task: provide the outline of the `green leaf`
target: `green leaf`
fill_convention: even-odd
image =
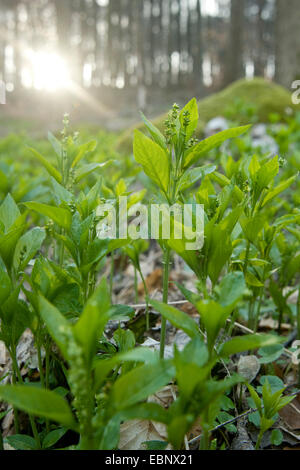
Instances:
[[[118,410],[124,409],[148,398],[148,396],[153,394],[168,384],[173,377],[175,372],[173,365],[168,361],[159,361],[154,364],[148,364],[137,367],[117,380],[112,387],[109,399],[111,406]]]
[[[269,202],[288,188],[295,182],[298,177],[298,174],[281,183],[276,187],[268,192],[265,197],[263,201],[262,207],[263,207]]]
[[[197,251],[191,250],[187,250],[186,247],[186,241],[184,240],[170,238],[170,239],[166,241],[169,247],[177,253],[187,264],[194,272],[200,279],[201,277],[201,268],[199,258],[199,254]]]
[[[187,314],[173,307],[163,303],[157,301],[150,298],[149,302],[158,312],[177,328],[182,329],[186,334],[192,338],[199,335],[199,329],[195,321]]]
[[[209,357],[208,349],[201,336],[196,336],[184,348],[182,352],[175,348],[174,355],[174,362],[176,369],[176,380],[182,397],[190,397],[198,383],[205,379],[211,373],[212,363],[208,363]]]
[[[231,240],[229,234],[225,231],[219,226],[214,226],[209,242],[208,253],[208,273],[211,280],[214,285],[216,284],[219,278],[221,272],[224,266],[230,257],[233,249]]]
[[[51,219],[61,227],[69,231],[71,225],[72,219],[71,213],[69,210],[36,202],[28,202],[23,204],[30,210],[32,210],[42,215]]]
[[[67,430],[66,428],[59,428],[49,432],[44,438],[42,443],[42,447],[43,449],[47,449],[52,447],[66,434]]]
[[[249,130],[251,126],[244,126],[230,129],[223,131],[204,140],[191,149],[191,151],[187,153],[184,163],[184,168],[187,168],[194,164],[201,157],[206,154],[211,150],[218,147],[223,143],[229,139],[238,137],[240,136]]]
[[[235,337],[222,345],[219,351],[219,355],[223,357],[227,357],[247,350],[251,350],[263,347],[271,346],[282,342],[282,338],[272,335],[254,334],[236,337]]]
[[[166,193],[167,193],[169,181],[169,161],[167,153],[157,144],[140,132],[136,130],[134,136],[134,156],[136,161],[143,166],[144,172]]]
[[[139,362],[147,364],[155,364],[159,360],[159,356],[157,352],[148,348],[143,347],[139,347],[128,351],[117,354],[110,359],[104,360],[100,360],[95,363],[94,369],[95,385],[95,389],[97,390],[103,382],[109,373],[118,365],[124,362],[128,362],[137,363]]]
[[[141,116],[144,123],[147,129],[154,140],[162,149],[167,150],[167,146],[166,143],[165,138],[163,135],[156,126],[155,126],[147,119],[143,113],[141,113]]]
[[[194,133],[197,127],[199,118],[198,105],[196,98],[193,98],[182,110],[179,117],[181,126],[183,129],[184,125],[184,114],[187,110],[189,113],[189,118],[190,122],[187,127],[186,130],[186,141],[189,141],[190,139]]]
[[[75,168],[76,166],[80,161],[83,158],[89,153],[94,152],[97,146],[97,141],[95,140],[93,140],[89,142],[80,146],[76,156],[73,161],[71,167],[71,168]]]
[[[151,440],[153,441],[146,441],[141,444],[144,445],[147,451],[152,450],[166,450],[167,446],[168,446],[168,442],[155,440]]]
[[[207,165],[202,167],[189,169],[185,172],[179,181],[178,185],[180,191],[184,191],[192,186],[201,179],[203,179],[205,176],[214,172],[216,168],[216,166],[212,165]]]
[[[96,354],[97,341],[103,333],[106,324],[110,317],[110,296],[105,277],[101,281],[99,286],[93,295],[88,301],[77,323],[73,328],[74,335],[76,339],[82,346],[88,362],[90,364],[95,352]]]
[[[83,166],[77,170],[76,175],[75,181],[76,183],[80,182],[83,178],[87,176],[96,170],[102,169],[108,165],[113,161],[111,160],[110,160],[103,163],[91,163]]]
[[[179,415],[174,416],[172,420],[168,426],[168,441],[172,444],[173,448],[178,449],[182,448],[185,436],[186,436],[193,423],[193,415],[189,414]]]
[[[60,160],[62,157],[62,146],[61,144],[55,136],[49,131],[48,134],[48,139],[54,150],[57,156]]]
[[[197,303],[197,308],[200,314],[201,320],[204,325],[207,335],[208,350],[212,351],[217,337],[221,329],[224,325],[227,319],[231,312],[231,308],[222,306],[218,303],[212,300],[204,300]]]
[[[258,361],[262,364],[267,364],[275,362],[276,360],[280,358],[284,351],[284,346],[280,344],[276,344],[272,346],[263,347],[259,349],[258,353],[261,357]]]
[[[266,162],[258,171],[253,177],[254,187],[254,198],[255,202],[258,200],[261,194],[262,190],[267,188],[272,181],[273,183],[274,177],[278,174],[279,170],[278,155],[272,159]]]
[[[280,390],[284,389],[285,386],[283,381],[278,377],[277,376],[273,376],[267,375],[269,376],[264,376],[260,377],[259,381],[261,385],[264,385],[267,380],[271,388],[272,393],[278,392]],[[258,390],[261,394],[262,388],[262,387],[257,387]]]
[[[74,199],[74,198],[73,194],[60,184],[53,178],[51,178],[51,182],[53,187],[53,190],[55,201],[58,201],[57,204],[58,205],[64,202],[71,203],[73,203]]]
[[[12,284],[10,278],[7,273],[3,271],[0,268],[0,306],[2,306],[3,302],[8,298],[12,289]]]
[[[128,320],[133,318],[135,313],[135,309],[131,307],[126,305],[116,304],[111,307],[110,312],[110,318],[115,321],[128,321]]]
[[[33,437],[26,435],[14,434],[16,435],[8,436],[7,435],[6,440],[10,446],[14,448],[16,450],[22,450],[26,451],[31,450],[37,450],[37,445],[36,441]]]
[[[219,300],[220,304],[224,307],[229,307],[233,310],[239,301],[243,296],[247,290],[245,281],[244,276],[242,272],[235,271],[235,272],[229,274],[224,277],[218,287],[219,295]]]
[[[2,259],[8,268],[10,269],[15,247],[20,237],[23,233],[26,226],[25,224],[19,226],[15,228],[11,228],[8,232],[0,237],[0,255]],[[26,215],[20,217],[25,221]]]
[[[58,309],[48,302],[44,297],[40,295],[39,298],[39,312],[47,327],[49,332],[53,339],[57,344],[62,353],[67,360],[69,358],[68,349],[68,339],[73,337],[72,329],[65,317],[60,313]]]
[[[20,238],[16,246],[14,254],[13,263],[14,268],[16,272],[24,270],[28,263],[36,254],[40,249],[43,242],[46,236],[45,230],[38,227],[35,227]],[[22,251],[24,254],[22,257]]]
[[[186,299],[192,304],[196,306],[197,302],[202,299],[201,298],[200,294],[198,294],[189,290],[177,282],[175,281],[174,283],[181,292]]]
[[[280,312],[284,312],[291,313],[288,304],[287,306],[287,301],[285,297],[281,288],[271,279],[270,278],[269,289],[269,290],[275,304]]]
[[[116,343],[119,352],[125,352],[131,350],[135,347],[136,341],[134,333],[130,330],[124,330],[119,327],[115,332],[114,331],[113,337]]]
[[[273,429],[271,435],[271,443],[276,446],[280,446],[282,444],[283,440],[283,435],[280,429]]]
[[[240,224],[242,228],[246,238],[251,242],[255,244],[258,238],[259,233],[260,233],[263,228],[266,221],[265,216],[262,214],[258,213],[251,218],[243,217],[240,220]]]
[[[32,386],[20,386],[0,386],[0,398],[19,409],[32,415],[45,418],[53,421],[58,422],[71,429],[76,430],[77,426],[68,403],[60,396],[54,392],[42,389]]]
[[[247,271],[247,272],[245,275],[246,282],[251,286],[256,287],[263,287],[264,285],[254,274],[249,271]]]
[[[15,222],[20,216],[21,215],[17,205],[14,200],[10,194],[8,194],[4,200],[0,207],[0,221],[4,226],[4,231],[7,232],[12,227]]]
[[[63,182],[62,181],[62,177],[58,170],[42,155],[37,151],[34,149],[29,147],[29,149],[32,153],[46,169],[50,176],[51,176],[59,183]]]
[[[255,390],[252,386],[248,384],[247,386],[249,390],[251,397],[253,400],[257,409],[258,409],[259,414],[262,415],[262,404],[261,400],[259,396]]]

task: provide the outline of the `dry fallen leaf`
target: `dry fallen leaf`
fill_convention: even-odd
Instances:
[[[142,445],[143,442],[152,441],[166,441],[167,437],[167,432],[166,427],[164,424],[152,421],[142,420],[132,420],[122,424],[120,430],[120,437],[119,450],[142,450],[146,447]],[[165,387],[161,390],[148,398],[148,402],[156,403],[165,408],[169,407],[176,397],[176,387],[171,385]],[[169,445],[166,449],[172,449]]]
[[[271,318],[262,318],[259,323],[259,330],[277,330],[278,328],[278,321],[270,317]],[[281,331],[287,331],[291,330],[291,325],[289,324],[284,323],[282,324],[281,325]]]
[[[180,304],[179,309],[182,311],[188,314],[193,317],[199,317],[199,313],[195,306],[189,302],[186,303],[181,305]]]
[[[8,356],[5,345],[1,340],[0,343],[0,365],[5,365],[8,359]]]
[[[145,450],[144,442],[149,441],[165,441],[166,437],[166,430],[164,426],[164,431],[165,431],[163,435],[159,433],[154,425],[151,421],[141,420],[132,420],[122,424],[120,430],[120,437],[119,450]]]
[[[300,430],[300,404],[297,398],[294,400],[280,411],[279,414],[281,418],[284,422],[288,428],[294,431],[296,430]]]
[[[250,383],[255,379],[260,370],[261,366],[257,357],[253,355],[248,355],[250,356],[242,356],[240,357],[238,362],[237,369],[238,374],[242,376]]]
[[[156,403],[165,408],[168,408],[172,402],[173,402],[176,397],[177,389],[177,387],[173,385],[168,385],[161,390],[155,394],[149,397],[148,402]]]

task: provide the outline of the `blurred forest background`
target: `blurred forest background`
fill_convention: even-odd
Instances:
[[[239,78],[246,77],[262,76],[289,88],[294,80],[300,77],[300,0],[0,0],[0,78],[5,84],[7,92],[7,105],[1,108],[1,114],[37,118],[56,119],[66,110],[83,120],[95,120],[114,115],[124,120],[137,119],[137,109],[146,109],[150,116],[162,112],[174,101],[183,102],[193,96],[200,98],[223,88]]]

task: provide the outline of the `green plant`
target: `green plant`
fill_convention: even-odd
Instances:
[[[0,397],[14,407],[15,434],[3,440],[16,449],[114,449],[118,448],[121,424],[132,419],[158,421],[167,428],[166,442],[148,442],[146,447],[164,449],[169,445],[182,450],[194,424],[201,420],[200,449],[230,448],[233,426],[215,430],[217,425],[241,410],[241,394],[236,395],[236,385],[245,379],[231,373],[241,351],[254,351],[267,374],[274,374],[273,362],[283,363],[285,373],[290,370],[282,343],[280,324],[285,320],[299,335],[300,313],[298,289],[299,273],[299,185],[296,174],[299,169],[299,117],[291,117],[278,130],[269,128],[287,158],[272,158],[253,147],[247,127],[232,129],[200,142],[192,138],[199,114],[194,99],[181,112],[176,105],[169,115],[164,133],[160,132],[144,117],[151,139],[137,131],[134,146],[135,160],[143,166],[143,173],[130,155],[120,159],[112,148],[116,137],[102,133],[83,132],[85,144],[77,133],[71,133],[67,115],[60,140],[49,133],[49,142],[12,137],[0,142],[0,339],[4,341],[12,360],[11,385],[1,385],[10,375],[1,378]],[[203,247],[188,251],[185,238],[177,240],[171,227],[170,239],[162,237],[165,219],[162,213],[159,241],[164,257],[163,303],[150,298],[140,261],[141,254],[151,257],[153,246],[142,240],[103,240],[97,235],[105,218],[97,211],[98,204],[110,202],[119,214],[119,198],[126,196],[130,209],[140,202],[190,205],[193,211],[197,204],[202,204],[204,222]],[[144,285],[146,302],[145,317],[136,313],[134,307],[112,304],[119,289],[118,281],[123,279],[125,255]],[[184,347],[175,346],[172,357],[166,360],[149,347],[138,347],[150,333],[156,315],[152,308],[162,317],[161,356],[164,350],[166,321],[171,324],[170,331],[183,330],[190,339]],[[271,391],[265,386],[259,412],[250,415],[249,420],[260,427],[261,436],[276,417],[273,410],[289,402],[282,396],[283,384],[276,376],[268,375]],[[175,281],[178,291],[193,305],[192,316],[168,304],[169,270],[173,252],[180,256],[185,270],[191,269],[192,290]],[[22,343],[22,333],[29,328],[33,334],[39,370],[22,375],[17,349]],[[249,327],[258,331],[262,315],[279,323],[277,330],[268,335],[250,334]],[[166,408],[152,403],[152,396],[171,383],[173,398]],[[231,110],[234,121],[236,112],[255,121],[257,115],[240,102]],[[272,431],[272,442],[280,446],[281,438],[277,429]],[[19,409],[29,414],[29,420],[19,420]],[[249,334],[237,336],[237,330],[248,328]],[[171,225],[179,224],[172,213]]]
[[[260,398],[258,394],[252,386],[248,384],[248,388],[252,398],[257,408],[260,418],[260,422],[259,424],[260,430],[256,444],[256,449],[259,450],[263,436],[275,423],[277,419],[277,413],[295,398],[293,397],[284,397],[283,394],[285,388],[275,391],[277,392],[272,393],[271,387],[268,381],[266,379],[262,388],[262,398]]]
[[[228,139],[240,136],[248,130],[249,126],[230,129],[199,142],[192,137],[197,127],[199,117],[196,99],[192,99],[179,114],[179,107],[175,104],[165,123],[166,130],[164,135],[151,123],[143,116],[144,123],[152,139],[147,137],[139,131],[135,132],[133,147],[136,161],[142,165],[144,171],[149,177],[160,189],[160,200],[172,206],[177,203],[184,203],[186,190],[195,184],[199,179],[212,172],[215,168],[206,166],[191,168],[211,150],[219,146]],[[161,245],[163,249],[163,302],[168,303],[168,291],[169,273],[171,249],[181,243],[171,240],[161,240]],[[161,358],[164,354],[166,327],[164,318],[162,318],[161,339]],[[195,254],[187,254],[186,257],[190,257]],[[194,264],[198,262],[195,259]]]

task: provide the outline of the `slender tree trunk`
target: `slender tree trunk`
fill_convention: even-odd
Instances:
[[[22,81],[21,76],[22,78],[22,57],[21,53],[20,34],[20,28],[19,17],[18,4],[16,4],[14,9],[15,27],[14,33],[15,39],[14,55],[15,75],[15,87],[17,90],[20,89]]]
[[[57,34],[58,38],[58,42],[60,53],[64,58],[68,58],[70,54],[70,37],[71,27],[72,9],[71,0],[55,0],[56,16]]]
[[[195,90],[197,95],[201,96],[203,89],[203,72],[202,68],[203,64],[203,50],[202,45],[203,47],[202,34],[202,19],[201,4],[201,0],[197,0],[196,13],[196,19],[197,17],[196,26],[195,44],[194,67],[194,72],[196,88]]]
[[[244,27],[244,22],[245,0],[231,0],[231,15],[230,34],[229,45],[227,54],[226,67],[226,75],[225,80],[227,85],[228,84],[236,80],[241,78],[245,75],[243,59],[243,42],[244,37],[243,33]]]
[[[99,66],[98,68],[99,63],[100,47],[100,42],[98,32],[98,27],[99,13],[100,7],[97,2],[98,1],[94,0],[93,3],[93,31],[94,53],[94,60],[93,81],[93,85],[96,83],[99,77]]]
[[[262,15],[264,9],[266,5],[266,0],[257,0],[258,11],[257,20],[257,25],[256,30],[257,36],[255,56],[254,64],[255,70],[255,76],[264,76],[265,64],[265,46],[264,35],[265,23]]]
[[[300,43],[299,39],[300,23],[300,9],[299,0],[277,0],[276,7],[276,81],[282,85],[290,88],[294,80],[300,79]]]
[[[137,105],[140,110],[143,111],[145,110],[147,98],[146,98],[145,75],[144,52],[144,28],[145,24],[144,17],[144,6],[143,2],[139,0],[135,0],[136,4],[136,10],[137,18],[136,22],[137,32],[137,58],[138,62],[137,71],[137,78],[138,82],[137,87]]]

